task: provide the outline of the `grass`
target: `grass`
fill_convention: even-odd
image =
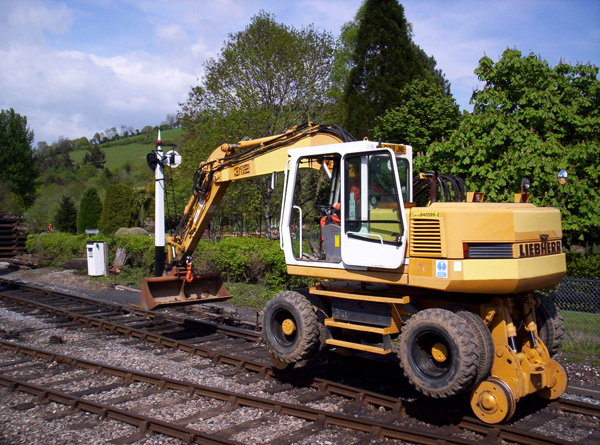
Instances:
[[[580,337],[587,337],[600,343],[600,314],[596,313],[578,312],[574,311],[560,310],[562,315],[568,332],[577,332]]]
[[[224,286],[234,298],[228,301],[236,306],[249,307],[257,311],[262,311],[267,303],[267,301],[276,293],[264,285],[228,282],[224,284]]]
[[[584,363],[592,366],[596,366],[600,365],[600,314],[573,311],[561,310],[564,319],[566,330],[566,336],[563,345],[559,351],[563,354],[565,362],[574,363]]]
[[[155,142],[157,135],[152,135],[144,134],[99,145],[105,154],[106,163],[105,167],[112,170],[122,167],[125,163],[130,162],[135,165],[146,166],[146,155],[155,149]],[[164,143],[172,143],[181,146],[182,142],[183,128],[176,128],[176,129],[161,131],[161,138]],[[75,164],[82,162],[84,157],[88,150],[79,150],[68,153]],[[170,151],[171,147],[164,147],[166,151]]]

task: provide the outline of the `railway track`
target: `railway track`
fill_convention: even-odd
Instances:
[[[325,363],[308,364],[295,371],[281,372],[273,370],[258,332],[146,311],[0,280],[0,297],[4,308],[33,316],[45,316],[57,329],[102,331],[113,341],[129,335],[135,344],[150,343],[155,350],[183,351],[186,357],[202,360],[201,368],[208,370],[219,368],[218,373],[231,377],[234,382],[270,382],[260,401],[244,402],[247,390],[222,394],[214,399],[229,405],[263,410],[271,423],[280,416],[301,422],[298,433],[287,432],[275,443],[294,443],[312,435],[348,435],[349,443],[372,438],[384,438],[417,443],[470,443],[481,441],[508,441],[516,443],[569,443],[550,435],[537,432],[560,417],[591,418],[587,442],[598,438],[597,418],[600,412],[597,406],[562,399],[550,404],[532,401],[529,408],[521,403],[514,421],[507,425],[487,425],[472,417],[464,415],[466,408],[464,401],[434,401],[408,393],[409,397],[385,394],[381,391],[367,391],[364,370],[365,363],[359,359],[348,360],[334,355],[320,359]],[[34,348],[25,344],[17,345],[4,341],[1,346],[3,354],[18,353],[32,360],[54,352]],[[371,379],[382,382],[390,379],[388,365],[370,362],[369,366],[378,369],[370,373]],[[55,358],[51,361],[64,365],[100,369],[108,359],[85,366],[74,365],[77,357]],[[164,425],[153,426],[152,421],[138,419],[129,422],[144,431],[158,431],[164,434]],[[4,334],[22,344],[23,337],[34,337],[39,331],[26,328]],[[197,385],[192,389],[177,389],[190,396],[197,391],[208,391],[212,386]],[[172,436],[186,441],[198,433],[186,431]],[[4,385],[16,389],[26,388],[26,384],[13,381]],[[344,374],[340,377],[339,367],[330,362],[345,360]],[[136,369],[120,370],[132,380]],[[10,367],[0,365],[0,374],[5,376]],[[347,380],[357,380],[363,366],[362,380],[348,385]],[[35,394],[51,393],[38,388],[29,390]],[[80,401],[69,401],[67,405],[88,406]],[[150,384],[172,391],[159,382]],[[327,405],[334,408],[320,409],[313,407]],[[358,371],[347,365],[357,363]],[[8,358],[3,363],[19,362]],[[168,377],[154,376],[166,382]],[[293,402],[279,403],[282,398]],[[342,429],[332,433],[328,428]],[[308,412],[302,412],[302,408],[309,408]]]

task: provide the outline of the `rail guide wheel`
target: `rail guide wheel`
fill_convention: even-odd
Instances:
[[[552,374],[553,382],[552,386],[550,386],[539,391],[535,394],[547,400],[554,400],[560,397],[565,392],[568,385],[568,376],[566,371],[562,365],[554,360],[550,360],[550,365]]]
[[[508,384],[499,378],[492,377],[485,380],[475,387],[471,395],[471,407],[476,416],[481,420],[489,424],[496,424],[510,419],[514,413],[516,408],[516,403],[514,394]]]

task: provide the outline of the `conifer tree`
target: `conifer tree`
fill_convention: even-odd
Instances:
[[[91,187],[86,189],[79,204],[79,210],[77,216],[77,233],[84,233],[86,229],[97,229],[99,220],[102,212],[102,204],[96,188]]]
[[[105,153],[101,149],[101,148],[96,145],[92,145],[89,150],[85,155],[83,160],[83,164],[90,164],[95,167],[100,169],[104,168],[105,162],[106,162],[105,157]]]
[[[100,230],[104,234],[112,234],[122,227],[131,227],[135,222],[135,215],[134,194],[132,189],[126,185],[122,184],[115,184],[108,187],[104,204],[98,225]]]
[[[34,165],[33,148],[34,133],[29,128],[27,124],[27,117],[19,115],[12,108],[8,110],[0,110],[0,189],[11,195],[3,197],[16,203],[15,207],[23,211],[35,201],[35,189],[34,182],[38,175]]]
[[[58,208],[55,218],[54,226],[56,230],[62,232],[75,234],[76,232],[77,211],[73,202],[68,196],[63,196]]]
[[[366,0],[360,11],[352,61],[352,68],[349,75],[344,94],[345,110],[345,128],[357,137],[372,136],[371,132],[377,117],[383,115],[387,110],[400,105],[400,92],[409,84],[415,80],[426,79],[439,85],[441,91],[449,91],[449,87],[441,72],[435,70],[435,60],[424,53],[412,40],[411,26],[406,19],[403,6],[396,0]]]

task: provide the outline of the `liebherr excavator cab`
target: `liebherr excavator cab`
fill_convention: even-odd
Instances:
[[[328,348],[383,354],[398,354],[405,377],[421,392],[431,397],[442,398],[464,393],[470,394],[473,412],[486,423],[497,423],[510,419],[520,398],[533,393],[550,400],[558,397],[566,390],[567,376],[563,367],[552,358],[561,343],[565,327],[552,301],[534,292],[558,284],[566,270],[559,210],[551,208],[538,208],[526,202],[508,203],[485,203],[478,194],[464,202],[432,202],[426,206],[415,205],[411,146],[352,140],[342,129],[308,124],[276,136],[221,146],[199,169],[199,180],[177,234],[169,240],[171,264],[180,265],[192,253],[229,182],[279,171],[285,174],[280,223],[280,240],[289,274],[315,278],[312,288],[276,294],[265,306],[263,321],[264,338],[275,366],[283,369],[312,358]],[[201,296],[181,298],[183,303],[202,302]]]

